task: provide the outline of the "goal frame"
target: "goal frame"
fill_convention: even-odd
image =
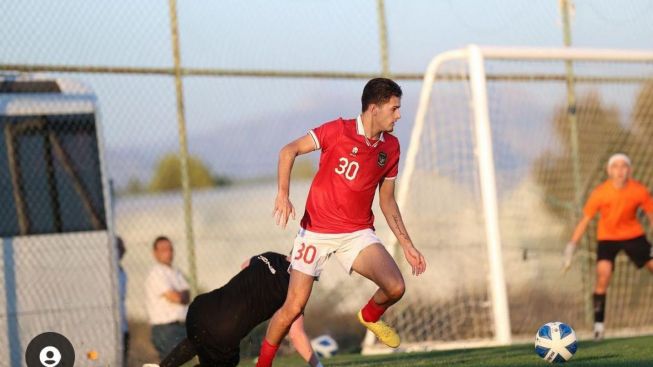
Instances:
[[[404,346],[406,350],[442,349],[487,346],[510,345],[512,341],[511,328],[502,254],[502,244],[499,223],[496,182],[490,116],[488,108],[487,77],[485,70],[485,60],[536,61],[564,61],[573,63],[578,61],[613,62],[653,62],[653,52],[636,50],[576,48],[487,47],[486,47],[472,44],[464,48],[448,51],[438,55],[431,60],[424,75],[415,121],[412,130],[404,168],[399,183],[397,200],[400,210],[404,211],[410,188],[418,151],[434,84],[439,71],[445,63],[458,60],[467,63],[469,72],[469,85],[471,92],[471,106],[474,123],[476,145],[474,149],[479,171],[479,179],[482,202],[489,267],[489,292],[492,308],[494,339],[486,343],[470,342],[470,346],[458,341],[451,346],[438,344],[431,347]],[[383,351],[373,347],[375,336],[368,331],[363,344],[363,353],[378,353]],[[394,257],[397,253],[397,242],[393,239],[390,250]]]

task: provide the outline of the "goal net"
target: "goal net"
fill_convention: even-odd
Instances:
[[[407,290],[405,297],[385,315],[386,321],[398,328],[405,349],[425,349],[506,344],[531,339],[539,326],[550,321],[564,321],[575,328],[580,337],[589,336],[593,316],[591,295],[594,284],[596,219],[590,226],[570,271],[561,273],[561,254],[591,190],[606,178],[605,163],[610,154],[622,151],[632,156],[635,177],[653,190],[653,53],[647,52],[576,49],[536,49],[482,48],[472,46],[440,55],[433,60],[425,76],[416,119],[399,184],[398,201],[412,239],[428,260],[428,271],[421,277],[406,276]],[[620,253],[607,297],[606,336],[634,335],[653,331],[653,276],[646,270],[639,271]],[[385,350],[369,335],[364,344],[364,352],[372,353]],[[398,246],[396,257],[403,257]]]

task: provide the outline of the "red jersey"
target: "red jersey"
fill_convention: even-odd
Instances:
[[[318,171],[313,180],[307,199],[305,213],[301,221],[302,228],[316,233],[348,233],[363,229],[373,228],[374,219],[372,204],[377,187],[385,179],[395,179],[398,173],[400,150],[398,139],[393,135],[381,133],[379,140],[373,141],[366,138],[360,115],[357,119],[343,120],[342,118],[329,122],[309,131],[316,144],[316,149],[322,149]]]

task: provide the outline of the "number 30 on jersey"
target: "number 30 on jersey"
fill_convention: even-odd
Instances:
[[[335,168],[335,172],[340,175],[344,175],[347,180],[353,180],[356,176],[359,170],[359,166],[358,162],[354,161],[350,161],[344,157],[339,158],[339,164],[337,168]]]

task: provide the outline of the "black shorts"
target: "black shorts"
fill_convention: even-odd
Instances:
[[[630,240],[614,241],[599,241],[597,248],[597,261],[603,260],[607,260],[613,263],[619,251],[624,249],[630,259],[638,268],[642,268],[649,260],[653,259],[651,245],[647,240],[645,235]]]
[[[238,365],[240,358],[240,340],[223,340],[217,341],[215,336],[208,331],[204,321],[203,321],[197,306],[199,303],[194,301],[190,306],[188,311],[186,320],[187,336],[197,351],[197,355],[201,366],[212,367],[234,367]],[[220,323],[219,318],[214,321]]]

